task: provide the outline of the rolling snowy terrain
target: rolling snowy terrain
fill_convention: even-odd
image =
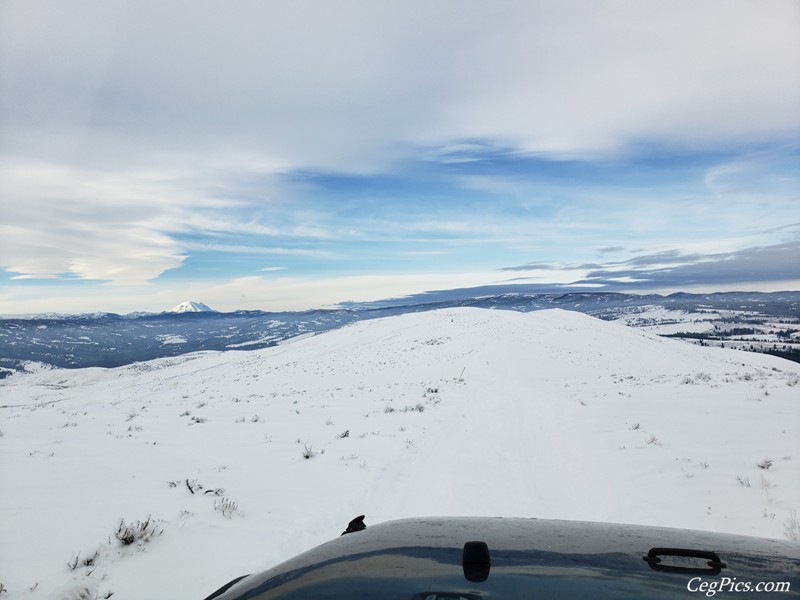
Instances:
[[[403,517],[438,515],[535,517],[646,524],[780,538],[798,536],[800,500],[800,364],[767,355],[692,345],[564,309],[528,312],[451,308],[356,322],[316,336],[300,337],[263,350],[192,353],[114,368],[52,369],[13,374],[0,382],[0,478],[4,488],[0,498],[0,580],[11,598],[70,600],[88,598],[140,599],[201,598],[235,576],[261,570],[338,535],[351,518],[365,512],[367,524]],[[116,538],[120,520],[135,525],[150,518],[150,540],[124,545]]]
[[[519,292],[526,286],[496,286],[436,293],[398,300],[300,312],[239,311],[224,313],[214,311],[201,302],[187,301],[163,313],[132,313],[124,316],[111,313],[96,313],[81,315],[21,315],[0,317],[0,379],[14,372],[39,368],[35,363],[69,368],[122,366],[136,362],[206,350],[255,350],[272,346],[296,336],[322,332],[357,321],[408,313],[459,307],[476,307],[525,312],[555,308],[580,312],[608,320],[617,320],[663,335],[673,335],[697,344],[726,345],[746,350],[776,354],[800,362],[800,292],[734,292],[697,295],[680,293],[667,296],[594,292],[549,294]]]

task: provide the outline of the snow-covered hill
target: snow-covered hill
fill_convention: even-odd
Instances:
[[[339,534],[351,517],[366,512],[368,524],[395,518],[430,515],[525,516],[648,524],[783,538],[800,506],[800,365],[765,355],[693,346],[573,312],[553,310],[526,313],[457,308],[359,322],[322,334],[251,352],[198,353],[109,369],[50,370],[10,376],[0,384],[0,454],[1,580],[13,598],[77,599],[81,590],[118,600],[148,598],[199,598],[237,575],[261,570]],[[146,543],[123,546],[114,537],[121,518],[130,523],[152,516],[162,533]]]

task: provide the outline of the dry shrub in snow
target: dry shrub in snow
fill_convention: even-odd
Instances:
[[[800,542],[800,520],[798,520],[798,515],[796,510],[792,510],[786,522],[784,533],[786,538],[792,541]]]
[[[298,440],[298,443],[303,446],[302,456],[306,459],[310,459],[316,456],[317,452],[313,450],[313,447],[304,442]]]
[[[135,523],[127,524],[123,518],[115,532],[115,537],[124,545],[130,545],[137,542],[148,542],[154,537],[162,534],[164,529],[158,529],[150,516],[144,521],[138,521]]]
[[[70,584],[50,597],[59,600],[106,600],[111,598],[115,593],[111,591],[99,592],[96,584],[90,584],[83,583],[79,584]]]
[[[78,566],[91,567],[95,565],[98,558],[100,554],[99,550],[92,555],[81,560],[80,557],[80,553],[75,554],[72,560],[67,563],[70,570],[76,570]]]
[[[225,518],[232,518],[233,514],[238,511],[238,502],[234,500],[227,498],[221,498],[215,501],[214,506],[215,510],[219,511]]]
[[[764,460],[757,464],[758,468],[765,470],[769,470],[770,468],[774,463],[774,461],[768,458],[765,458]]]

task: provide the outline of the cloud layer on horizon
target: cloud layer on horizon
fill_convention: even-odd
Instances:
[[[728,289],[732,285],[748,282],[755,284],[800,281],[800,241],[767,246],[747,248],[733,252],[701,254],[686,254],[677,249],[650,255],[643,255],[622,261],[559,267],[559,269],[584,274],[569,283],[569,287],[596,287],[603,290],[623,290],[628,291],[662,289],[691,289],[697,287]],[[517,272],[523,274],[514,281],[526,281],[525,272],[557,268],[551,265],[532,264],[500,268],[500,271]]]

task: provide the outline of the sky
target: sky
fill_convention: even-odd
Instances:
[[[544,290],[587,289],[634,292],[799,290],[800,282],[800,2],[785,0],[366,1],[103,1],[3,0],[0,17],[0,313],[166,310],[190,298],[218,309],[299,310],[455,288],[504,284],[538,284]]]

